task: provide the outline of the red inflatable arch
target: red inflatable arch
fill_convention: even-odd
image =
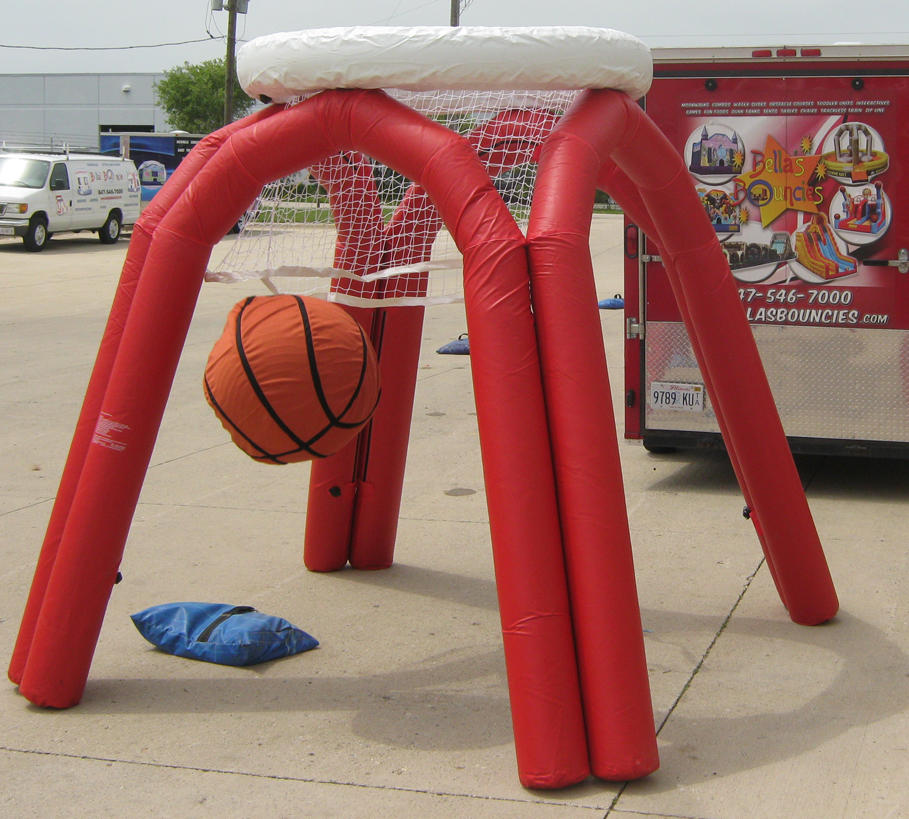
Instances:
[[[359,158],[374,157],[415,182],[412,198],[387,226],[378,212],[356,224],[340,225],[336,256],[361,271],[377,268],[390,253],[408,262],[425,260],[431,236],[413,236],[410,207],[429,195],[463,255],[465,304],[519,774],[527,787],[560,788],[593,775],[616,781],[643,776],[657,768],[658,759],[622,481],[589,249],[590,210],[597,185],[609,191],[660,245],[736,470],[775,581],[793,620],[810,625],[832,618],[838,606],[827,566],[728,267],[679,156],[627,94],[605,90],[583,92],[543,145],[527,238],[517,228],[475,150],[490,131],[463,138],[376,90],[331,90],[286,109],[273,107],[210,135],[183,163],[137,224],[51,517],[8,675],[26,698],[39,705],[64,708],[80,701],[131,521],[211,249],[252,202],[265,182],[312,167],[335,196],[345,190],[369,197],[371,180]],[[396,522],[378,508],[398,507],[423,309],[353,310],[387,359],[405,363],[389,407],[379,409],[371,435],[313,469],[307,526],[327,535],[324,548],[307,540],[306,563],[312,569],[389,565]],[[347,511],[340,517],[321,500],[328,486],[357,482],[363,455],[385,464],[380,480],[371,475],[357,491],[342,493]],[[519,135],[521,122],[505,118],[491,126]],[[370,493],[385,490],[388,498],[371,506]],[[750,436],[755,426],[764,430],[759,443]],[[333,157],[348,151],[343,168]]]

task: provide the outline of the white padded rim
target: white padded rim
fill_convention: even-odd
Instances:
[[[589,88],[614,88],[625,92],[635,99],[644,95],[652,82],[652,59],[648,47],[637,38],[613,29],[573,26],[519,27],[361,27],[313,29],[262,36],[243,45],[237,55],[237,71],[240,83],[249,96],[282,102],[310,92],[334,88],[394,88],[419,91],[454,89],[459,90],[565,90]]]

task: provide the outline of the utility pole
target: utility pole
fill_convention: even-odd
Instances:
[[[236,26],[237,4],[236,0],[227,0],[228,22],[227,36],[226,71],[224,118],[223,124],[228,126],[233,120],[233,101],[234,77],[236,70],[236,59],[235,55],[236,43]]]
[[[236,22],[237,14],[247,14],[249,0],[211,0],[211,11],[227,10],[228,14],[227,45],[225,64],[226,73],[225,84],[225,98],[223,124],[228,124],[233,121],[233,82],[236,71]]]
[[[460,0],[451,0],[450,5],[450,25],[453,27],[459,27],[460,9]]]

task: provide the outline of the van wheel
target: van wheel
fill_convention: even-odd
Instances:
[[[46,246],[50,238],[50,234],[47,230],[47,221],[45,217],[41,215],[35,215],[30,222],[26,233],[23,237],[23,241],[26,249],[33,252],[37,252],[43,250]]]
[[[99,238],[102,243],[107,244],[111,244],[117,242],[121,232],[121,223],[117,214],[113,212],[108,217],[106,221],[99,231]]]

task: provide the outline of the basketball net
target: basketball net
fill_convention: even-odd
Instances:
[[[245,215],[237,238],[221,243],[212,258],[206,280],[228,282],[261,279],[270,291],[322,296],[337,302],[362,306],[428,305],[462,300],[462,259],[431,200],[418,185],[373,158],[349,150],[266,186]],[[394,89],[387,94],[464,137],[473,148],[520,228],[525,229],[534,189],[540,147],[574,99],[578,91],[534,91],[470,90],[409,91]]]

